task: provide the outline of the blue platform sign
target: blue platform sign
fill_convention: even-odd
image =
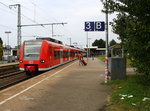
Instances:
[[[105,29],[105,23],[100,21],[93,22],[91,21],[89,22],[85,22],[85,31],[104,31]]]
[[[93,22],[85,22],[85,31],[94,31],[95,27],[95,23]]]

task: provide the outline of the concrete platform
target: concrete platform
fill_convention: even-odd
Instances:
[[[111,89],[109,86],[101,85],[100,83],[104,81],[104,63],[101,62],[97,59],[93,60],[89,59],[88,61],[88,65],[86,66],[79,66],[78,61],[75,61],[60,67],[47,72],[46,73],[33,78],[29,80],[12,87],[5,90],[0,91],[0,111],[103,111],[102,108],[105,104],[107,99],[108,94],[110,93]]]

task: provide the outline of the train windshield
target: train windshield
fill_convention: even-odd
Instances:
[[[26,41],[24,47],[24,60],[39,60],[41,47],[42,43],[42,41],[38,42],[40,41]]]

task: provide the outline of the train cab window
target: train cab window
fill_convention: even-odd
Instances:
[[[40,54],[42,43],[42,41],[26,41],[24,45],[24,60],[39,60]]]

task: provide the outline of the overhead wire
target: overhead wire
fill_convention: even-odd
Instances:
[[[39,23],[35,21],[21,13],[22,16],[27,19],[31,21],[32,22],[39,24]],[[6,7],[9,8],[9,6],[1,2],[0,3],[1,4]],[[11,10],[14,11],[16,14],[17,12],[17,11],[13,9]],[[45,28],[45,27],[41,26],[44,28]],[[46,29],[47,29],[48,28],[46,28]]]
[[[31,21],[32,22],[39,24],[39,23],[34,20],[32,20],[32,19],[28,17],[23,14],[21,14],[21,16]],[[2,27],[13,30],[17,31],[17,29],[13,28],[12,28],[9,26],[4,25],[0,24],[0,27]],[[5,10],[5,7],[4,10],[2,9],[4,12],[8,11],[6,12],[10,13],[14,12],[13,15],[14,13],[17,14],[17,11],[13,9],[12,10],[12,11]],[[9,5],[6,4],[2,2],[0,2],[0,4],[9,9]],[[23,31],[22,30],[22,34],[23,34],[32,35],[28,33],[27,33]],[[46,28],[47,27],[42,26],[44,28],[48,30],[49,31],[51,31]],[[29,37],[34,37],[38,34],[31,36]],[[28,9],[26,7],[22,6],[22,7]],[[23,35],[22,37],[24,37]]]
[[[35,22],[33,23],[40,24],[34,20],[30,18],[27,18],[31,20],[29,21]],[[30,9],[22,5],[21,4],[22,7],[29,10],[30,12],[31,10]],[[48,30],[45,26],[41,25],[42,27]],[[27,17],[23,15],[23,14],[21,15],[25,17]]]
[[[12,27],[1,24],[0,23],[0,27],[2,27],[16,31],[18,30],[14,28],[12,28]],[[1,10],[2,10],[11,14],[11,12],[7,10],[1,8]],[[1,2],[0,3],[1,4],[6,7],[8,8],[9,7],[5,4]],[[21,33],[26,33],[27,35],[27,32],[23,32]],[[15,12],[14,14],[16,14]],[[29,33],[28,32],[28,34],[29,34]]]
[[[13,28],[12,27],[0,24],[0,27],[2,27],[12,30],[17,31],[17,29]],[[22,32],[22,33],[30,35],[30,33],[26,32]]]
[[[1,4],[6,7],[9,7],[7,5],[1,2],[0,3]]]
[[[34,1],[28,0],[31,4],[35,4],[38,9],[40,9],[39,12],[40,10],[43,14],[43,12],[46,13],[46,14],[47,15],[51,16],[55,22],[57,22],[59,21],[55,19],[57,18],[55,18],[50,15],[48,15],[50,14],[45,12],[47,12],[47,10],[45,10],[33,2]],[[47,18],[46,19],[49,21]]]
[[[48,14],[50,13],[46,13],[47,11],[42,8],[36,4],[36,6],[38,10],[39,8],[39,12],[40,10],[41,12],[46,14],[47,15],[51,16],[52,17],[54,21],[58,22],[59,21],[55,19],[57,18],[55,18],[50,15]],[[28,0],[31,4],[35,4],[35,3],[32,2],[34,1]],[[63,29],[57,28],[57,30],[62,30]],[[61,36],[62,37],[67,39],[67,37]],[[49,20],[47,18],[44,20]],[[63,31],[59,31],[61,32]],[[58,37],[58,36],[57,35],[57,37]]]
[[[50,15],[49,14],[47,11],[48,10],[45,10],[36,4],[36,7],[41,10],[38,11],[42,11],[41,12],[47,14],[45,15],[51,16],[54,21],[57,22],[58,22],[58,20]],[[33,3],[33,1],[29,0],[27,0],[31,3]],[[47,18],[44,20],[49,20]],[[60,30],[62,29],[57,29]],[[35,4],[35,3],[34,2],[34,4]],[[47,12],[48,13],[46,13],[46,12]]]
[[[28,17],[23,14],[21,14],[23,17],[34,23],[39,24],[38,22]],[[31,11],[31,9],[30,9],[25,6],[21,4],[21,7],[28,10],[29,11]],[[51,30],[47,29],[44,25],[42,27],[47,30],[49,31]],[[8,0],[11,1],[12,1],[12,0]],[[13,2],[14,2],[15,1],[13,1]],[[17,1],[16,0],[16,2],[17,2]]]
[[[57,22],[58,22],[58,20],[47,13],[45,12],[48,12],[42,9],[42,8],[37,5],[36,5],[40,10],[41,11],[45,13],[46,15],[51,16],[54,21]],[[57,30],[61,30],[62,29],[57,28]],[[48,20],[47,18],[46,20]],[[60,32],[62,31],[58,31]]]
[[[23,14],[21,14],[22,16],[33,22],[35,22],[33,20]],[[1,2],[0,3],[1,4],[6,7],[9,8],[11,8],[9,6]],[[17,13],[17,11],[12,9],[13,12]]]
[[[58,20],[55,20],[57,19],[53,17],[50,15],[49,14],[47,11],[48,10],[45,10],[32,1],[30,0],[28,0],[30,3],[36,5],[36,9],[37,9],[43,13],[41,14],[45,13],[47,17],[48,16],[51,16],[52,19],[56,22],[58,22]],[[43,19],[49,22],[49,19],[45,17],[42,17]],[[46,12],[47,12],[47,13],[46,14]],[[59,29],[58,28],[58,30],[59,30]],[[52,32],[52,31],[51,30],[51,32]]]

